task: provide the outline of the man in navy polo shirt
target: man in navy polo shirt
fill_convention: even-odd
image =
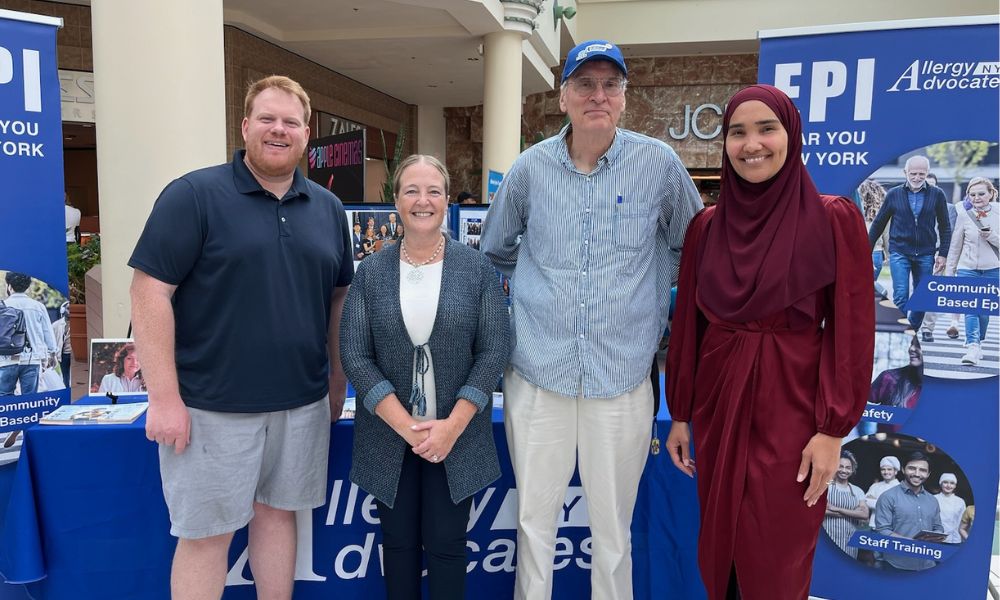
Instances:
[[[170,183],[158,198],[128,265],[135,269],[131,292],[136,342],[149,392],[146,437],[158,442],[164,494],[170,513],[172,534],[179,538],[173,564],[171,594],[174,600],[221,597],[225,585],[228,549],[234,532],[249,523],[250,561],[259,598],[291,599],[296,549],[295,511],[319,507],[325,500],[330,421],[339,418],[347,385],[340,365],[337,334],[343,302],[354,271],[347,219],[340,200],[296,170],[309,136],[310,100],[300,85],[287,77],[271,76],[252,84],[247,92],[242,130],[246,150],[237,151],[231,163],[194,171]]]

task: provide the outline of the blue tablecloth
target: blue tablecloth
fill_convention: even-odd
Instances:
[[[169,534],[168,514],[162,496],[155,445],[145,439],[143,418],[131,425],[81,426],[37,426],[28,430],[12,487],[5,526],[0,539],[0,571],[9,582],[23,583],[34,599],[168,599],[170,563],[175,541]],[[300,513],[300,541],[295,599],[380,597],[383,593],[378,546],[381,540],[372,499],[348,481],[353,421],[333,425],[327,504],[311,512]],[[674,469],[666,453],[650,457],[641,483],[633,526],[634,598],[698,600],[705,597],[696,566],[697,504],[694,482]],[[496,410],[493,427],[502,465],[503,477],[475,498],[469,541],[469,594],[479,600],[511,598],[515,564],[515,493],[501,417]],[[554,599],[589,598],[590,538],[579,479],[574,476],[558,536]],[[252,576],[246,563],[246,529],[234,536],[225,599],[254,599]],[[662,436],[669,430],[667,421],[657,424]]]

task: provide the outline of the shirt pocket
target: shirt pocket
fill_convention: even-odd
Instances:
[[[634,274],[641,256],[645,249],[654,243],[651,228],[654,219],[648,207],[640,203],[635,204],[616,204],[613,219],[613,235],[615,269],[619,276],[630,276]]]
[[[640,249],[652,242],[649,228],[651,217],[648,207],[640,204],[616,204],[613,219],[613,233],[612,238],[616,249],[624,252],[635,251]]]

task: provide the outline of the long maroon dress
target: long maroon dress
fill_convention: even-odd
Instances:
[[[673,420],[692,423],[701,514],[698,561],[710,600],[723,600],[734,565],[743,600],[800,600],[807,597],[816,542],[825,510],[826,496],[809,509],[803,499],[809,481],[795,482],[803,449],[816,431],[843,438],[858,421],[868,396],[873,356],[874,320],[873,290],[867,236],[860,213],[848,199],[823,196],[823,204],[833,230],[836,262],[835,282],[815,293],[816,317],[810,321],[789,309],[749,323],[726,322],[716,317],[697,300],[698,255],[714,213],[710,208],[697,215],[690,225],[685,242],[668,361],[669,392],[668,403]]]

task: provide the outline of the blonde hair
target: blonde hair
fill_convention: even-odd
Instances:
[[[866,222],[873,221],[881,208],[886,196],[886,191],[879,183],[871,179],[867,179],[857,188],[862,202],[862,211]]]
[[[441,175],[444,181],[445,197],[449,196],[450,184],[450,177],[446,167],[442,164],[440,160],[433,156],[420,154],[412,154],[403,159],[396,168],[393,178],[392,187],[394,196],[397,196],[400,190],[402,176],[405,170],[411,166],[420,163],[429,165],[436,169]]]
[[[254,101],[259,94],[268,89],[275,88],[295,96],[300,100],[304,109],[304,121],[307,125],[311,116],[311,103],[308,95],[299,83],[289,77],[278,75],[272,75],[249,84],[244,103],[244,118],[250,118]]]
[[[969,182],[966,189],[966,196],[974,185],[984,185],[990,195],[990,202],[996,201],[998,194],[997,190],[992,182],[989,178],[981,177],[974,177]]]

